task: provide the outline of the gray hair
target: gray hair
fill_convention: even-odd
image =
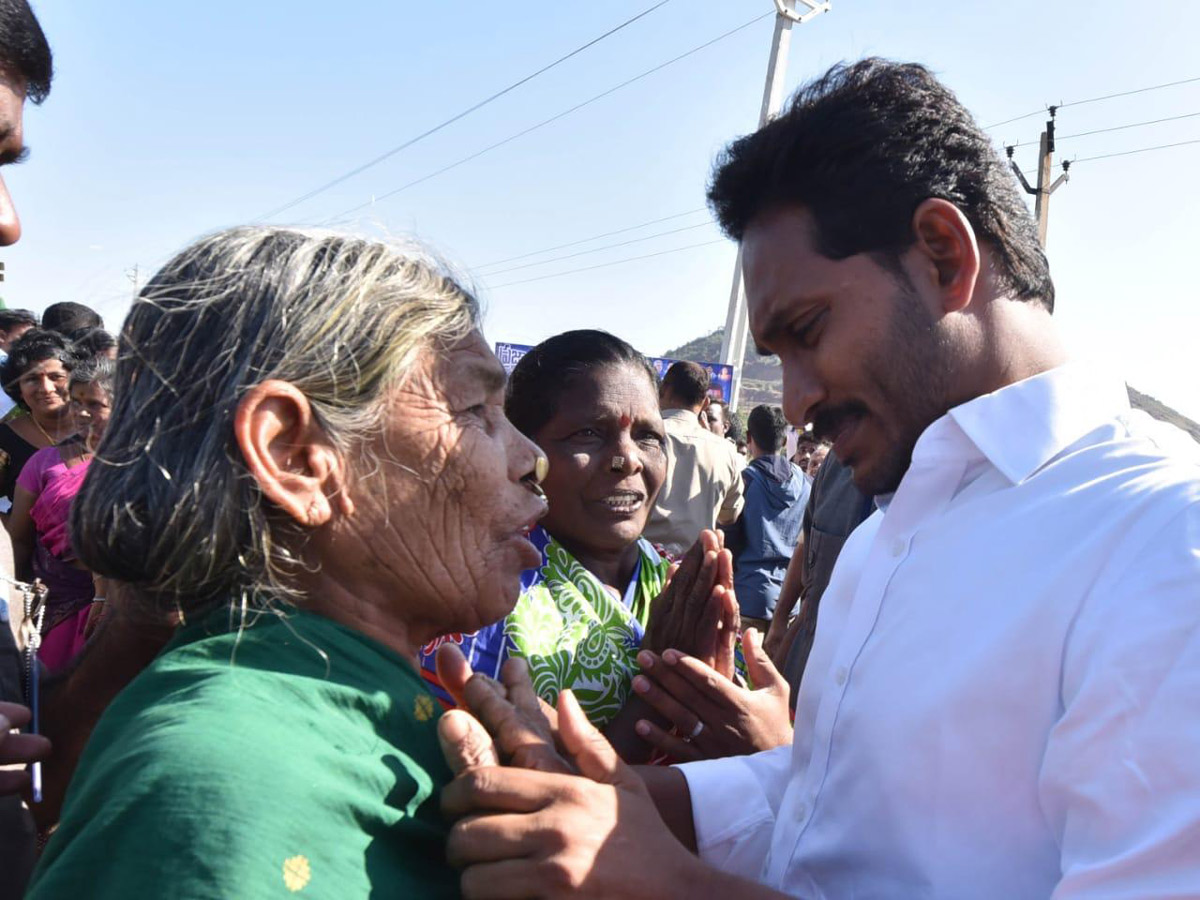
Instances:
[[[68,390],[78,384],[97,384],[108,396],[112,397],[116,371],[116,363],[106,356],[97,356],[79,362],[71,371],[68,384]]]
[[[168,262],[141,291],[123,327],[111,422],[72,510],[71,533],[79,557],[90,570],[131,585],[141,597],[186,613],[221,603],[300,599],[293,585],[305,529],[266,500],[246,468],[232,431],[237,404],[249,388],[270,378],[289,382],[306,395],[323,430],[340,453],[348,454],[380,431],[385,400],[423,349],[447,349],[479,327],[479,303],[444,266],[421,251],[357,237],[273,227],[243,227],[201,239]]]

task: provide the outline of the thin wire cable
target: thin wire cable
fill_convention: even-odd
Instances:
[[[1200,144],[1200,139],[1190,140],[1155,146],[1136,149],[1128,151],[1117,152],[1072,160],[1070,161],[1072,166],[1076,165],[1080,163],[1112,158],[1165,149],[1189,145]]]
[[[380,163],[438,132],[579,54],[630,25],[671,1],[661,0],[659,2],[588,42],[437,125],[320,186],[258,217],[253,221],[260,221],[274,216],[306,201]]]
[[[613,236],[701,212],[707,211],[705,206],[695,209],[649,221],[585,238],[498,260],[476,267],[476,270],[486,269],[491,267],[521,260],[526,258],[575,246],[595,240]]]
[[[1056,105],[1060,109],[1127,96],[1138,94],[1163,88],[1176,86],[1200,81],[1200,76],[1185,79],[1128,91],[1120,92],[1092,98],[1064,103]]]
[[[1186,114],[1111,127],[1092,130],[1073,134],[1056,136],[1056,141],[1064,140],[1123,130],[1150,125],[1196,117],[1200,115],[1200,111]],[[1009,145],[1015,148],[1034,145],[1040,141],[1027,141]]]
[[[1102,96],[1064,103],[1056,104],[1056,108],[1060,109],[1127,96],[1138,94],[1146,92],[1200,81],[1200,76],[1190,78]],[[1034,116],[1045,113],[1050,106],[1046,105],[1040,109],[999,122],[984,127],[984,130],[989,130]]]
[[[714,221],[710,219],[704,222],[660,232],[649,235],[560,256],[540,261],[532,262],[487,273],[489,277],[548,264],[643,242],[657,238],[712,225]]]
[[[609,262],[521,280],[491,286],[492,291],[517,285],[541,281],[618,265],[635,261],[647,259],[712,245],[728,243],[725,239],[704,242],[638,256],[625,258]]]
[[[647,77],[747,28],[768,17],[777,15],[773,10],[754,18],[708,41],[540,122],[457,161],[411,181],[397,188],[334,215],[322,221],[320,225],[333,224],[344,217],[396,195],[408,189],[454,169],[483,155],[544,127]]]

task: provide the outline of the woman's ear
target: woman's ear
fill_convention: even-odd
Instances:
[[[252,386],[239,402],[234,419],[234,435],[248,470],[259,486],[264,496],[302,525],[319,528],[333,518],[332,496],[345,494],[344,463],[316,421],[308,398],[292,384],[279,380],[268,380]],[[353,511],[347,499],[338,504],[343,513]]]
[[[980,251],[973,227],[962,212],[953,203],[937,198],[928,198],[919,205],[913,215],[913,232],[916,239],[914,248],[924,257],[936,282],[935,287],[940,296],[942,312],[946,313],[964,310],[973,298],[981,266]]]

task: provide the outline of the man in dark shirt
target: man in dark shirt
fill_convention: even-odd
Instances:
[[[861,493],[854,485],[851,470],[830,453],[816,475],[804,514],[801,535],[784,580],[767,640],[768,651],[790,684],[790,705],[794,709],[797,692],[815,635],[819,604],[843,545],[853,530],[875,510],[873,499]],[[801,610],[789,627],[788,618],[798,598]]]

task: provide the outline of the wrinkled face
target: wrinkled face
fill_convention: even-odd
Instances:
[[[111,410],[109,394],[98,384],[94,382],[85,384],[73,384],[70,389],[70,398],[71,410],[77,431],[88,449],[94,451],[104,434],[109,420]]]
[[[23,129],[23,107],[26,92],[24,82],[0,70],[0,167],[21,161],[24,154]],[[16,243],[20,236],[20,223],[15,208],[2,177],[0,177],[0,246],[7,246]]]
[[[719,404],[710,404],[705,410],[703,414],[707,428],[719,437],[724,437],[728,431],[728,427],[725,417],[725,409],[723,405]]]
[[[546,508],[530,485],[539,449],[512,426],[503,413],[505,373],[478,331],[447,352],[425,351],[387,404],[384,431],[350,470],[362,473],[351,486],[357,512],[347,522],[350,540],[330,551],[354,560],[353,575],[388,584],[397,603],[405,604],[404,613],[414,639],[422,642],[448,632],[471,632],[508,614],[518,598],[520,572],[540,564],[540,554],[526,537]]]
[[[53,416],[64,412],[69,399],[67,393],[69,373],[59,359],[47,359],[35,363],[28,367],[18,379],[22,399],[32,412],[45,416]]]
[[[550,461],[549,475],[543,484],[550,502],[550,511],[543,523],[547,531],[569,550],[583,554],[621,551],[639,538],[666,473],[665,434],[655,388],[646,371],[631,365],[611,365],[591,370],[570,383],[557,398],[555,415],[533,436]]]
[[[745,233],[743,244],[744,273],[751,330],[761,350],[778,354],[783,368],[783,409],[789,421],[799,426],[811,421],[816,437],[832,440],[834,454],[852,469],[855,484],[867,495],[894,492],[909,465],[914,444],[925,428],[949,408],[946,370],[949,344],[935,315],[935,301],[923,299],[909,281],[865,253],[834,261],[816,251],[811,215],[803,209],[791,208],[761,215]]]

